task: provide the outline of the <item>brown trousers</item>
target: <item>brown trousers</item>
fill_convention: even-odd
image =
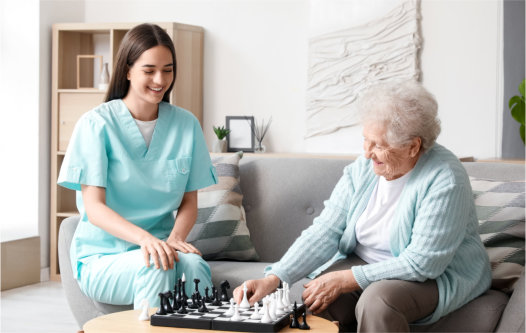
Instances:
[[[438,288],[435,280],[428,280],[424,282],[417,282],[398,280],[383,280],[372,283],[364,290],[343,294],[323,312],[318,315],[332,321],[339,321],[340,331],[349,332],[355,331],[360,332],[409,332],[409,323],[426,317],[434,311],[438,303]],[[338,261],[321,274],[339,270],[348,269],[355,265],[362,265],[367,264],[357,256],[352,255],[346,259]]]

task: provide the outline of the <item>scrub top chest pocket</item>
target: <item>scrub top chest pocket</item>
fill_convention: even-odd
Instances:
[[[167,168],[165,174],[165,178],[168,184],[170,190],[173,190],[185,192],[188,179],[190,171],[192,158],[190,157],[184,157],[171,160],[167,161]]]

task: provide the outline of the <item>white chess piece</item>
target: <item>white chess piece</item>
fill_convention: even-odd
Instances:
[[[265,313],[267,305],[268,305],[268,301],[266,304],[265,301],[266,299],[267,301],[269,297],[268,295],[263,298],[263,305],[260,311],[259,312],[260,315],[263,315]]]
[[[229,316],[229,317],[234,315],[234,303],[235,303],[233,298],[231,298],[230,301],[230,306],[226,313],[225,311],[225,316]]]
[[[271,294],[270,296],[269,309],[269,314],[272,321],[275,321],[277,317],[276,316],[276,301],[275,294]]]
[[[293,307],[290,301],[290,290],[287,289],[285,295],[284,300],[285,298],[285,304],[287,304],[287,309],[288,311],[292,311]]]
[[[241,310],[247,310],[250,308],[250,304],[247,298],[247,293],[248,289],[246,285],[246,282],[244,282],[243,287],[243,298],[239,306]]]
[[[138,319],[142,321],[146,321],[150,319],[149,315],[148,314],[149,304],[147,299],[143,299],[140,304],[141,304],[141,308],[142,310],[138,318]]]
[[[265,310],[263,316],[260,321],[262,323],[268,323],[272,322],[269,311],[270,306],[269,303],[269,299],[267,298],[266,297],[263,301],[263,309]]]
[[[261,315],[259,313],[259,304],[256,302],[254,305],[254,311],[252,315],[251,314],[250,319],[258,320],[261,319]]]
[[[229,319],[232,321],[239,321],[241,318],[239,311],[239,305],[236,304],[234,308],[234,313],[232,317]]]
[[[281,315],[285,314],[283,302],[282,304],[282,294],[283,290],[282,289],[278,289],[275,298],[276,296],[275,307],[275,311],[276,315]]]

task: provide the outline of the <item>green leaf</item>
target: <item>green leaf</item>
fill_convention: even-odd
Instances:
[[[518,122],[523,125],[525,124],[525,106],[524,102],[521,101],[521,102],[514,105],[511,110],[511,114],[514,119]]]
[[[525,126],[523,123],[520,127],[520,135],[522,140],[525,145],[526,145],[525,136]]]
[[[525,97],[525,83],[526,79],[522,81],[519,86],[519,91],[522,96],[523,101]]]
[[[512,109],[514,104],[521,103],[522,101],[520,97],[518,96],[514,96],[510,98],[509,103],[509,108]]]

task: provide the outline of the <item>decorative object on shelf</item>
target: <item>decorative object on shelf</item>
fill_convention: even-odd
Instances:
[[[219,126],[217,127],[213,126],[214,133],[216,134],[216,137],[213,143],[212,150],[212,152],[217,153],[223,153],[227,151],[227,142],[226,138],[227,136],[230,132],[230,130],[225,128],[224,126],[220,127]]]
[[[526,145],[525,136],[525,117],[526,119],[525,110],[525,79],[520,83],[518,88],[520,95],[516,95],[510,98],[509,102],[509,106],[511,113],[512,117],[520,124],[520,129],[519,127],[520,135],[522,140]]]
[[[107,90],[109,86],[109,80],[110,76],[109,75],[108,64],[109,63],[105,62],[101,71],[100,75],[99,84],[98,83],[99,90]]]
[[[254,137],[252,133],[252,127],[254,123],[254,116],[226,116],[226,128],[231,131],[227,136],[227,152],[235,152],[239,151],[248,152],[254,152]]]
[[[99,60],[99,73],[101,73],[103,68],[103,55],[77,55],[77,89],[86,88],[95,88],[93,82],[93,77],[95,65],[93,63],[93,67],[84,65],[86,64],[81,64],[81,60],[91,59],[94,61]],[[81,78],[82,75],[82,80]],[[82,86],[81,84],[82,81]]]
[[[266,147],[262,144],[262,142],[269,128],[272,121],[272,117],[271,116],[267,122],[266,123],[264,119],[263,118],[259,124],[255,119],[251,124],[251,130],[256,142],[254,150],[254,152],[259,153],[263,153],[266,151]]]

